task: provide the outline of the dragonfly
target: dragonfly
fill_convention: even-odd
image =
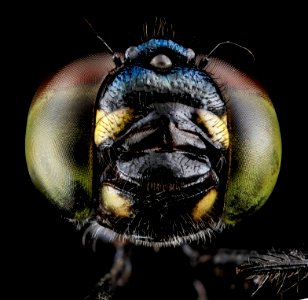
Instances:
[[[176,42],[172,31],[164,21],[159,20],[152,34],[145,24],[143,41],[135,46],[128,46],[124,52],[116,52],[98,35],[106,50],[74,61],[61,69],[39,87],[29,108],[25,147],[27,164],[30,177],[36,187],[57,210],[80,234],[83,246],[101,254],[108,267],[91,290],[80,298],[85,300],[100,299],[127,299],[128,295],[138,299],[196,299],[201,300],[222,299],[225,294],[233,295],[239,299],[261,298],[269,289],[274,297],[281,297],[291,290],[300,289],[307,284],[308,270],[307,252],[294,249],[278,250],[225,249],[221,241],[240,225],[263,209],[275,188],[281,167],[282,145],[279,121],[272,101],[263,86],[251,76],[217,55],[219,48],[234,47],[253,56],[247,48],[229,41],[220,43],[208,54],[199,53]],[[140,264],[140,260],[145,265],[146,273]],[[111,255],[105,255],[111,247]],[[165,285],[171,292],[165,292]]]

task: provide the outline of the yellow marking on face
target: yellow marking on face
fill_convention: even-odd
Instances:
[[[221,119],[225,124],[227,127],[227,114],[225,114],[220,117]]]
[[[207,128],[208,132],[211,136],[212,141],[221,143],[224,147],[226,149],[228,149],[229,145],[229,134],[227,126],[227,119],[226,115],[219,117],[210,111],[199,109],[197,112],[198,115],[197,122],[202,124]]]
[[[195,221],[198,221],[202,219],[210,210],[212,208],[217,197],[217,193],[216,189],[211,189],[207,194],[206,196],[205,196],[197,203],[192,212],[192,216]]]
[[[101,195],[102,203],[105,209],[113,214],[118,217],[130,217],[132,214],[131,204],[129,200],[129,199],[124,196],[116,189],[111,186],[107,185],[103,185],[101,192]]]
[[[123,108],[110,113],[107,113],[102,110],[98,110],[96,114],[96,125],[94,135],[94,140],[96,145],[98,145],[110,138],[114,140],[117,136],[126,126],[133,118],[133,109],[129,108]]]

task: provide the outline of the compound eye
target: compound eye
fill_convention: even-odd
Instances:
[[[93,174],[92,149],[93,145],[92,136],[93,112],[98,91],[102,80],[116,67],[111,54],[99,54],[77,60],[60,70],[52,77],[41,85],[34,97],[28,115],[25,143],[25,148],[28,171],[34,184],[66,217],[77,220],[83,220],[89,217],[92,205],[92,180]],[[103,138],[107,136],[102,134]]]
[[[132,46],[128,48],[127,48],[125,52],[125,60],[132,60],[138,57],[139,53],[139,51],[137,47],[133,46]]]
[[[151,65],[156,68],[161,69],[168,69],[172,67],[172,62],[170,58],[166,55],[162,54],[157,54],[159,55],[154,56],[150,62]]]
[[[226,101],[227,117],[227,122],[229,139],[220,134],[215,134],[215,139],[229,148],[229,169],[226,190],[224,200],[224,214],[223,218],[226,223],[235,224],[244,217],[252,213],[261,207],[266,201],[272,192],[277,180],[281,164],[282,146],[280,130],[276,112],[269,96],[260,84],[251,77],[238,70],[232,65],[216,58],[209,58],[205,69],[215,81],[217,85],[222,87],[221,92]],[[210,115],[200,115],[201,122],[210,127],[209,119]],[[221,123],[222,129],[225,123]]]

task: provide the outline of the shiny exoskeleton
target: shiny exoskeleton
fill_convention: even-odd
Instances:
[[[40,87],[35,96],[29,112],[26,136],[26,155],[29,172],[33,182],[56,207],[68,218],[83,222],[88,221],[92,224],[90,228],[97,236],[110,241],[119,239],[148,246],[161,246],[176,245],[186,242],[205,239],[213,231],[220,231],[228,224],[234,224],[261,207],[269,197],[277,181],[281,162],[281,137],[276,113],[268,94],[255,80],[218,58],[206,57],[167,39],[151,39],[139,45],[128,48],[124,55],[120,53],[121,63],[116,65],[111,54],[98,54],[75,61],[62,69]]]

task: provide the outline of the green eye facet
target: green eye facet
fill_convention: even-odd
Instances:
[[[112,57],[106,55],[98,55],[74,62],[60,71],[49,81],[43,84],[34,97],[28,116],[25,144],[27,165],[32,180],[39,190],[69,218],[86,219],[90,214],[92,206],[93,150],[92,127],[94,115],[94,106],[97,93],[103,79],[113,67]]]
[[[224,212],[223,218],[226,223],[234,223],[253,212],[262,206],[271,194],[277,180],[280,169],[282,150],[281,139],[279,125],[276,113],[272,103],[266,92],[254,81],[228,64],[217,59],[211,59],[206,67],[206,71],[210,73],[219,85],[224,86],[222,93],[226,100],[227,106],[228,125],[230,137],[229,170],[225,195]]]

